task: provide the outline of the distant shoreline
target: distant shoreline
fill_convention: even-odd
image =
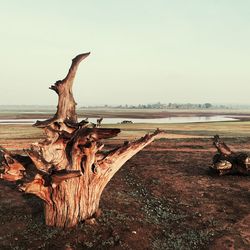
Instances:
[[[83,110],[77,110],[78,117],[91,117],[96,118],[100,117],[107,118],[115,118],[138,119],[147,119],[177,117],[208,117],[215,116],[219,115],[237,119],[243,121],[250,121],[250,113],[245,110],[201,110],[197,111],[193,110],[160,110],[145,110],[137,109],[133,110],[127,109],[85,109]],[[47,119],[52,116],[53,116],[54,112],[50,111],[21,111],[14,110],[10,111],[0,111],[0,120],[15,119]]]

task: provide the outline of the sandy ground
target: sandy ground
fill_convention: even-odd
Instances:
[[[206,138],[168,139],[164,138],[156,141],[126,163],[111,181],[103,193],[101,203],[102,215],[98,220],[98,224],[92,226],[83,224],[74,229],[66,230],[51,228],[44,226],[41,202],[35,197],[31,195],[25,195],[16,191],[14,186],[4,182],[0,182],[0,213],[1,217],[0,234],[0,249],[7,249],[250,249],[250,217],[249,208],[250,204],[249,191],[250,187],[249,176],[228,176],[218,177],[210,173],[208,169],[211,163],[211,159],[215,151],[211,144],[211,140]],[[231,144],[235,150],[242,148],[250,148],[249,138],[238,138],[235,140],[227,139],[227,143]]]

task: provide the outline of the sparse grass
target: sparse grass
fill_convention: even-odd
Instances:
[[[170,250],[187,250],[204,249],[204,248],[211,240],[215,236],[214,232],[212,232],[204,230],[186,230],[185,232],[177,234],[173,232],[166,231],[164,230],[161,236],[161,237],[155,239],[152,243],[152,248],[155,250],[163,250],[161,249]]]
[[[165,131],[169,134],[181,134],[187,135],[202,136],[209,137],[216,134],[219,134],[223,136],[239,137],[240,136],[250,136],[250,121],[234,121],[232,122],[217,122],[197,123],[175,124],[156,124],[158,123],[152,124],[126,124],[104,125],[104,127],[112,127],[119,128],[123,131],[124,137],[133,135],[138,136],[142,135],[150,131],[152,131],[158,128]]]
[[[233,122],[221,122],[199,123],[173,124],[148,124],[144,123],[140,124],[105,124],[101,126],[104,127],[120,128],[122,132],[121,132],[119,136],[113,139],[113,141],[133,140],[134,139],[142,136],[146,133],[153,131],[158,128],[166,132],[165,138],[171,138],[175,135],[179,135],[181,138],[181,135],[191,136],[210,137],[216,134],[223,136],[230,137],[250,137],[250,121],[235,121]],[[0,124],[0,145],[4,145],[14,140],[18,143],[18,141],[24,142],[27,144],[33,142],[40,139],[44,137],[42,130],[35,128],[30,125],[8,125]]]
[[[176,250],[184,250],[200,249],[205,246],[214,238],[215,234],[214,230],[207,230],[199,228],[195,230],[191,227],[186,225],[185,218],[190,219],[190,216],[194,218],[201,215],[198,213],[191,215],[183,210],[182,207],[181,202],[177,200],[172,201],[168,201],[164,199],[157,197],[153,196],[150,192],[145,186],[140,179],[136,178],[132,172],[127,172],[125,179],[126,183],[131,187],[131,194],[141,205],[141,209],[144,214],[146,220],[149,224],[153,224],[158,225],[161,229],[159,233],[155,233],[154,237],[152,239],[152,249],[159,250],[163,249]],[[176,227],[176,231],[172,230]],[[159,182],[155,183],[158,184]]]

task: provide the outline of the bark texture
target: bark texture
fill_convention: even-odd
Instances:
[[[58,104],[56,114],[50,119],[43,121],[37,121],[34,126],[44,129],[47,138],[41,142],[32,144],[29,150],[24,151],[25,156],[15,155],[0,147],[0,163],[1,179],[9,181],[18,181],[19,185],[19,189],[25,192],[34,194],[43,200],[45,204],[45,217],[47,225],[61,227],[70,227],[75,226],[78,222],[90,219],[98,215],[100,198],[103,190],[113,176],[122,166],[130,158],[154,140],[161,131],[157,130],[133,142],[128,142],[110,151],[103,150],[103,140],[117,136],[121,129],[105,128],[100,128],[102,118],[98,120],[98,125],[90,123],[86,120],[78,122],[75,108],[76,104],[73,96],[72,89],[73,82],[80,62],[87,57],[90,53],[85,53],[77,56],[73,59],[67,76],[50,87],[53,90],[58,94]]]
[[[211,167],[211,169],[220,175],[233,174],[240,174],[249,175],[250,173],[250,159],[248,155],[246,153],[242,152],[235,152],[230,149],[220,138],[218,135],[215,135],[213,139],[213,144],[216,148],[218,152],[218,153],[214,155],[213,159],[213,163]]]

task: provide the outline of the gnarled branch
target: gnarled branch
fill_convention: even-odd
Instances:
[[[81,61],[85,59],[91,53],[86,53],[76,56],[72,61],[72,63],[68,73],[66,77],[62,80],[57,81],[54,85],[51,85],[50,89],[54,90],[58,95],[59,96],[58,101],[57,111],[53,118],[43,121],[37,121],[34,125],[34,126],[43,128],[46,127],[55,122],[77,123],[77,115],[75,109],[76,103],[73,96],[72,91],[72,87],[78,67]]]
[[[228,156],[232,154],[233,153],[229,147],[222,141],[221,140],[219,136],[220,135],[215,135],[213,139],[213,143],[214,145],[217,149],[219,153],[225,156]]]
[[[133,142],[128,142],[124,143],[124,145],[114,150],[112,150],[102,159],[98,161],[98,165],[103,169],[111,169],[108,171],[112,172],[112,176],[111,177],[119,170],[121,166],[133,156],[149,144],[160,134],[164,133],[164,132],[157,129],[154,133],[150,134],[147,134],[141,138]]]

